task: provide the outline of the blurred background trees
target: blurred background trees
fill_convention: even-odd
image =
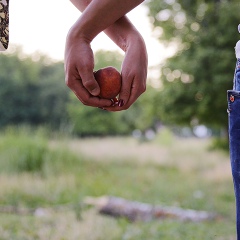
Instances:
[[[201,124],[216,128],[227,128],[226,103],[226,90],[232,88],[232,81],[235,61],[234,46],[238,40],[237,27],[239,23],[239,14],[240,8],[239,1],[213,1],[168,0],[160,1],[158,0],[148,1],[149,15],[153,24],[153,31],[160,41],[175,48],[175,54],[171,58],[167,59],[164,65],[161,69],[161,79],[163,86],[161,93],[157,97],[157,102],[162,103],[158,105],[156,110],[161,117],[162,121],[174,124],[192,125]]]
[[[203,1],[199,0],[194,2],[189,0],[150,0],[145,3],[149,9],[149,17],[152,23],[154,36],[167,47],[171,46],[175,50],[175,54],[169,58],[160,66],[155,66],[161,73],[158,80],[160,83],[158,88],[151,86],[151,73],[149,77],[147,90],[129,110],[117,113],[112,113],[93,108],[83,106],[65,85],[64,80],[64,71],[63,62],[53,62],[46,56],[39,54],[31,56],[25,56],[19,47],[14,53],[0,54],[0,127],[17,124],[42,125],[47,125],[56,130],[64,126],[70,126],[74,133],[81,136],[102,135],[130,134],[135,128],[142,131],[159,126],[159,123],[174,126],[185,126],[192,127],[201,124],[216,130],[227,129],[226,98],[226,91],[232,88],[232,81],[235,62],[234,47],[238,39],[237,28],[239,21],[240,6],[238,1]],[[123,57],[119,52],[99,51],[95,55],[95,70],[110,65],[115,67],[120,71]]]
[[[0,126],[3,127],[7,125],[22,124],[28,124],[32,125],[47,124],[55,127],[59,127],[61,123],[67,119],[67,115],[66,104],[69,98],[69,95],[64,84],[63,65],[61,62],[55,63],[50,63],[48,57],[39,55],[36,60],[32,57],[23,55],[21,49],[17,49],[13,54],[8,55],[0,54],[0,67],[1,65],[0,78]]]
[[[0,127],[3,128],[9,125],[18,125],[25,124],[35,126],[40,125],[44,125],[56,130],[65,127],[72,130],[74,134],[81,136],[101,136],[106,135],[129,134],[136,128],[143,130],[152,126],[152,116],[148,110],[152,108],[150,92],[148,93],[128,111],[113,113],[96,108],[84,107],[70,90],[66,86],[64,80],[64,69],[63,62],[52,62],[47,56],[41,55],[27,56],[22,53],[21,48],[17,48],[16,51],[10,54],[0,54],[0,64],[1,68],[0,75],[0,116]],[[115,67],[120,71],[123,57],[119,52],[100,51],[95,54],[96,61],[95,68],[96,69],[111,65]]]

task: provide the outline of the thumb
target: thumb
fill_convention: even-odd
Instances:
[[[94,96],[98,96],[100,93],[100,88],[97,82],[94,77],[93,72],[83,72],[85,73],[81,73],[81,77],[83,86],[87,89],[90,94]]]

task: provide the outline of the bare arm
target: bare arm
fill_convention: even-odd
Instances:
[[[142,37],[124,14],[143,1],[138,0],[132,1],[121,0],[117,1],[107,0],[102,1],[94,0],[70,0],[83,13],[70,30],[67,41],[65,58],[66,80],[68,85],[82,102],[87,105],[105,107],[110,110],[116,111],[123,110],[122,106],[118,107],[114,107],[107,108],[111,103],[109,100],[96,98],[91,95],[97,96],[99,93],[99,89],[93,77],[92,71],[94,66],[92,53],[90,49],[90,43],[92,40],[99,32],[104,31],[118,46],[126,52],[125,58],[122,66],[123,86],[120,94],[121,104],[126,109],[134,102],[141,93],[145,91],[146,84],[147,64],[147,57],[145,45]],[[76,55],[76,53],[82,53],[82,56]],[[132,61],[136,62],[135,67],[133,65]],[[80,84],[80,79],[82,80],[82,84]],[[74,48],[74,52],[70,51]]]
[[[124,51],[126,51],[126,48],[128,44],[128,34],[132,32],[130,31],[134,31],[136,34],[137,35],[138,34],[139,38],[141,38],[140,34],[137,33],[136,29],[128,19],[126,16],[123,16],[116,21],[110,26],[103,31]],[[76,8],[82,12],[86,9],[86,8],[91,2],[91,0],[70,0]]]
[[[72,30],[73,30],[77,37],[81,37],[85,38],[90,41],[98,34],[106,29],[113,24],[119,19],[142,2],[144,0],[91,0],[93,1],[85,0],[70,0],[79,10],[83,12],[81,16],[74,25]],[[121,21],[126,21],[126,17],[122,17]]]

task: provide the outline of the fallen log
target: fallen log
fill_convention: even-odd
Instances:
[[[97,207],[99,213],[115,217],[122,217],[126,218],[131,221],[149,221],[159,219],[163,219],[167,218],[174,219],[182,221],[190,221],[197,222],[209,220],[213,220],[217,218],[216,214],[203,211],[198,211],[190,209],[184,209],[176,207],[165,207],[157,205],[153,205],[139,202],[135,201],[131,201],[121,198],[110,196],[104,196],[97,198],[89,197],[85,198],[84,203],[90,205]]]

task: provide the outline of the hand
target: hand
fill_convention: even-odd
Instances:
[[[104,108],[110,111],[118,111],[128,109],[145,90],[146,88],[147,62],[147,56],[145,44],[139,33],[125,15],[129,11],[144,1],[142,0],[133,0],[129,1],[125,0],[103,0],[100,5],[98,0],[70,0],[78,9],[83,12],[81,16],[72,27],[67,38],[65,57],[65,63],[66,83],[73,91],[81,102],[86,105]],[[122,67],[122,88],[120,94],[120,98],[117,106],[112,107],[112,100],[100,99],[98,96],[100,90],[94,78],[93,73],[94,61],[90,43],[94,37],[101,32],[102,30],[121,48],[126,52],[125,58]]]
[[[102,99],[98,97],[100,90],[98,85],[93,75],[94,61],[93,53],[89,43],[85,40],[80,38],[75,38],[74,34],[71,29],[67,38],[65,52],[65,78],[66,84],[75,94],[80,101],[85,105],[95,107],[102,107],[111,106],[112,104],[111,100],[106,99]]]
[[[126,50],[124,61],[123,60],[121,75],[122,73],[122,86],[119,97],[118,105],[111,107],[107,107],[104,109],[111,111],[119,111],[128,109],[137,99],[141,94],[145,92],[146,88],[147,69],[148,59],[145,44],[142,38],[138,32],[133,38],[131,38],[130,42]]]

